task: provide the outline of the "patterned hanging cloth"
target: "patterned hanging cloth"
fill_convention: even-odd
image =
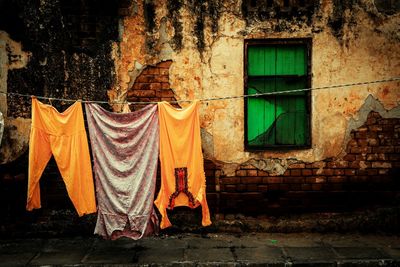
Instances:
[[[159,111],[160,137],[161,186],[161,188],[155,203],[162,216],[161,229],[171,226],[166,209],[172,209],[176,206],[187,206],[194,208],[202,205],[202,225],[207,226],[211,224],[209,209],[206,199],[206,189],[201,142],[199,116],[199,103],[197,100],[183,109],[178,109],[165,102],[158,103]]]
[[[124,236],[135,239],[158,232],[158,219],[153,208],[153,203],[155,190],[159,145],[159,134],[157,105],[149,105],[138,111],[126,113],[116,113],[107,111],[97,104],[86,103],[86,111],[94,163],[93,167],[95,176],[97,201],[98,201],[98,214],[95,232],[107,239],[115,239]]]

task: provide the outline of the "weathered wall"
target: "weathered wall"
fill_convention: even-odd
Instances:
[[[172,60],[169,78],[170,85],[178,99],[204,98],[243,94],[243,40],[247,38],[281,38],[312,37],[312,87],[358,82],[398,76],[400,57],[398,52],[399,38],[397,27],[400,19],[396,4],[391,7],[381,1],[337,1],[322,0],[318,1],[289,1],[289,7],[280,6],[283,2],[277,1],[268,8],[263,7],[263,1],[256,1],[256,5],[252,7],[252,1],[237,2],[233,1],[167,1],[161,2],[133,1],[134,14],[123,19],[123,37],[119,49],[120,53],[116,62],[119,81],[111,92],[117,95],[125,95],[144,66],[167,60]],[[303,150],[252,152],[244,151],[244,106],[243,99],[207,102],[202,104],[201,117],[202,127],[207,138],[204,142],[205,153],[209,158],[219,162],[227,175],[233,175],[236,168],[252,159],[259,159],[267,164],[290,158],[295,161],[314,162],[339,155],[345,148],[348,137],[349,120],[354,117],[369,95],[379,100],[387,110],[397,106],[400,96],[399,83],[391,83],[316,91],[312,92],[312,148]],[[282,174],[288,164],[277,166]]]
[[[163,1],[139,0],[101,1],[88,0],[26,1],[14,0],[0,3],[0,91],[56,97],[120,101],[159,101],[243,95],[244,39],[261,38],[289,38],[306,37],[312,39],[312,87],[367,81],[399,76],[400,63],[399,42],[400,5],[396,1],[370,0],[241,1],[223,0],[167,0]],[[363,204],[394,204],[399,192],[399,114],[400,82],[383,83],[311,92],[312,110],[312,148],[278,151],[250,152],[244,150],[244,99],[202,102],[200,115],[207,182],[208,200],[213,213],[227,213],[246,212],[252,214],[279,211],[331,210],[357,207]],[[0,94],[0,109],[6,116],[6,129],[0,153],[0,171],[3,192],[21,192],[25,191],[30,108],[30,99]],[[35,222],[59,210],[72,208],[55,164],[52,160],[43,174],[42,191],[43,210],[35,212],[31,220]],[[119,112],[139,109],[142,105],[113,104],[110,108]],[[54,105],[61,111],[71,103],[53,101]],[[23,199],[15,201],[23,214]],[[346,205],[352,195],[356,198],[354,205]],[[0,210],[13,211],[5,203]]]
[[[111,88],[115,76],[114,63],[112,56],[112,46],[114,41],[118,40],[118,15],[119,7],[117,3],[105,1],[32,1],[25,1],[13,0],[0,3],[0,91],[4,92],[43,96],[58,98],[107,100],[107,89]],[[27,151],[30,125],[30,98],[0,94],[0,109],[7,119],[3,142],[0,151],[0,164],[10,162],[16,159]],[[72,103],[66,102],[54,101],[53,105],[61,111]]]

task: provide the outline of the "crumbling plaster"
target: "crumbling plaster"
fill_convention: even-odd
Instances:
[[[0,164],[11,161],[16,159],[26,150],[29,139],[30,125],[31,120],[23,118],[13,118],[7,117],[7,95],[0,92],[0,110],[3,115],[5,124],[3,138],[0,149]],[[27,64],[32,53],[23,51],[21,43],[13,41],[6,32],[0,30],[0,91],[6,93],[7,93],[7,76],[8,70],[24,68]]]
[[[167,2],[158,1],[155,10],[155,25],[151,32],[146,32],[145,25],[142,14],[143,6],[141,1],[134,2],[138,7],[137,14],[124,19],[124,28],[122,41],[119,45],[120,53],[116,61],[119,82],[117,86],[123,95],[136,78],[135,65],[139,62],[141,67],[168,59],[173,61],[170,71],[170,84],[178,99],[208,98],[239,95],[243,94],[243,40],[247,38],[286,38],[305,37],[312,38],[312,87],[368,81],[399,76],[400,62],[398,26],[400,22],[400,14],[387,15],[379,13],[371,0],[353,1],[353,5],[343,4],[338,8],[329,0],[318,1],[312,18],[256,20],[250,23],[242,16],[240,1],[220,1],[217,32],[212,30],[208,22],[204,27],[204,49],[199,49],[196,45],[199,39],[194,32],[194,15],[184,0],[179,2],[180,9],[174,11],[174,15],[179,14],[180,28],[174,27],[177,23],[168,15]],[[388,110],[398,106],[400,97],[399,82],[384,83],[316,91],[312,91],[312,148],[284,151],[268,150],[261,152],[244,151],[244,106],[243,99],[222,100],[202,102],[200,113],[205,156],[219,164],[227,175],[233,175],[236,168],[241,164],[250,164],[277,174],[283,173],[289,164],[300,161],[305,162],[313,162],[340,155],[348,139],[353,119],[359,116],[358,112],[370,95],[380,103],[382,108]],[[182,47],[173,46],[178,29],[182,31]],[[157,45],[149,50],[145,43],[148,37],[155,38]],[[329,25],[336,20],[340,21],[340,30]]]

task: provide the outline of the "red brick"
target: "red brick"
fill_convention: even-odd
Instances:
[[[241,164],[240,169],[251,170],[253,170],[257,168],[250,164],[244,164],[246,165],[242,165]]]
[[[291,184],[290,185],[289,184],[290,190],[295,191],[300,191],[301,189],[301,184]]]
[[[287,169],[283,174],[283,176],[290,176],[290,170]]]
[[[305,164],[303,163],[295,163],[297,164],[292,164],[288,166],[288,169],[301,169],[305,168]]]
[[[159,91],[155,94],[159,97],[168,98],[174,97],[175,96],[173,91],[171,90],[160,90],[162,91]]]
[[[379,144],[379,140],[375,138],[367,138],[368,145],[373,146],[378,146]]]
[[[373,147],[372,150],[373,153],[394,153],[394,147],[392,146],[380,146],[378,147]]]
[[[169,76],[165,75],[160,75],[158,76],[157,77],[157,81],[163,83],[169,83]]]
[[[164,61],[157,64],[157,67],[162,68],[169,68],[171,66],[172,62],[173,61],[167,60],[169,61]]]
[[[345,173],[346,172],[342,169],[335,169],[333,174],[336,175],[344,175]]]
[[[258,191],[263,192],[269,191],[268,190],[269,186],[267,185],[258,185]]]
[[[313,169],[313,175],[319,175],[323,174],[324,170],[325,169]]]
[[[282,177],[264,177],[266,178],[262,178],[263,183],[265,184],[265,183],[267,184],[282,183]]]
[[[320,162],[315,162],[312,164],[313,168],[322,168],[326,166],[326,163],[322,161],[318,161]]]
[[[352,154],[348,154],[342,158],[347,161],[352,161],[356,160],[356,155]]]
[[[238,192],[242,192],[246,191],[246,185],[244,184],[238,184],[237,186],[236,184],[236,189]]]
[[[313,184],[311,185],[312,189],[313,190],[318,191],[322,190],[323,185],[321,184]]]
[[[331,183],[341,183],[345,182],[346,178],[345,176],[331,176],[333,177],[328,177],[328,182]]]
[[[394,161],[399,161],[400,159],[400,154],[390,154],[389,155],[388,154],[389,160]]]
[[[152,67],[148,67],[142,71],[142,74],[153,74],[153,75],[155,74],[159,74],[159,69],[157,68]]]
[[[302,175],[305,176],[311,176],[312,174],[312,170],[308,169],[303,169],[302,171]]]
[[[292,183],[304,183],[305,178],[301,177],[283,177],[283,183],[291,184]]]
[[[161,83],[151,83],[150,85],[150,89],[153,90],[161,90]]]
[[[352,168],[359,168],[360,166],[360,161],[352,161],[354,162],[350,162],[349,167]]]
[[[229,192],[236,192],[236,185],[226,184],[228,185],[224,185],[224,191]]]
[[[159,71],[160,75],[169,76],[169,69],[159,69]]]
[[[265,171],[259,170],[257,172],[258,176],[269,176],[269,173]]]
[[[170,89],[170,87],[169,83],[161,83],[162,90],[163,89]]]
[[[205,174],[207,177],[211,177],[215,176],[215,170],[205,169]]]
[[[346,161],[332,161],[327,163],[327,167],[332,168],[347,168],[348,166],[348,162]]]
[[[279,190],[284,191],[289,191],[290,189],[290,185],[288,184],[279,184]],[[270,189],[270,184],[269,187]]]
[[[220,180],[222,184],[238,184],[240,182],[240,178],[238,177],[223,177],[225,178],[221,178]]]
[[[373,132],[382,131],[382,126],[376,125],[370,125],[372,126],[368,126],[369,130]]]
[[[299,169],[295,169],[290,171],[291,176],[301,176],[301,170]]]
[[[237,176],[246,176],[246,170],[237,170],[236,173]]]
[[[345,171],[345,175],[349,176],[357,174],[356,173],[356,171],[352,169],[346,169]]]
[[[140,97],[151,97],[155,96],[155,91],[151,90],[134,90],[129,92],[129,95]]]
[[[263,178],[255,176],[253,177],[242,177],[240,178],[240,182],[246,184],[256,184],[261,183],[262,179]]]
[[[247,184],[246,189],[248,192],[257,192],[258,190],[258,185],[256,184]]]
[[[324,169],[323,172],[323,174],[329,176],[333,175],[334,170],[332,169]]]
[[[130,90],[129,89],[128,96],[130,92],[137,90],[146,90],[150,89],[150,83],[136,83],[132,86],[134,87]]]
[[[257,170],[247,170],[246,173],[247,171],[247,176],[257,176]]]
[[[367,147],[368,145],[368,141],[364,139],[359,139],[357,142],[359,147]]]
[[[391,168],[392,166],[392,164],[388,162],[372,162],[372,168]]]

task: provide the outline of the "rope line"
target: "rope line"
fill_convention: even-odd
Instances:
[[[321,90],[359,86],[379,83],[396,81],[400,81],[400,77],[392,77],[392,78],[370,81],[335,85],[319,87],[298,89],[281,91],[240,95],[234,96],[218,97],[198,99],[198,101],[205,102],[220,100],[234,99],[265,96],[284,94],[297,92],[301,92]],[[43,99],[51,101],[53,100],[58,101],[69,102],[73,102],[80,101],[84,103],[88,103],[111,104],[133,104],[137,105],[152,104],[157,104],[158,102],[153,101],[147,102],[111,101],[82,100],[74,99],[58,98],[39,96],[10,92],[6,92],[0,91],[0,95],[1,94],[24,97],[35,97],[38,99]],[[191,102],[194,100],[176,100],[172,101],[169,101],[169,103],[176,103]],[[256,88],[248,87],[254,89]]]

